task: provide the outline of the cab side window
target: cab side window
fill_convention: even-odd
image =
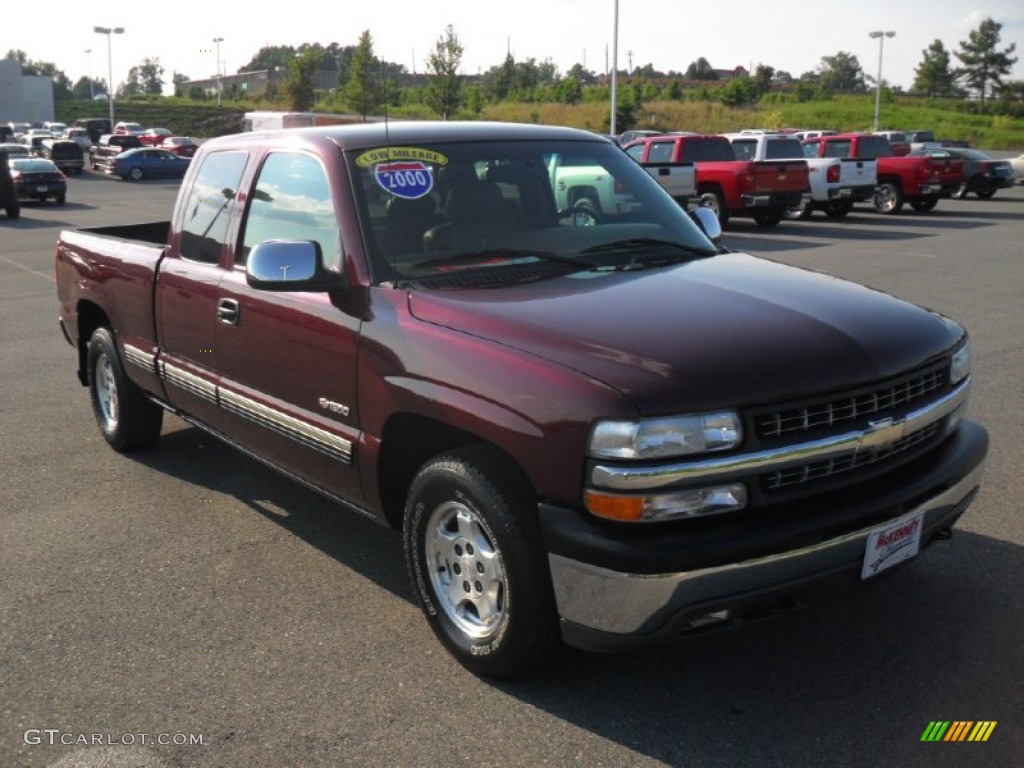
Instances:
[[[179,249],[182,257],[190,260],[216,264],[220,259],[237,192],[247,158],[247,153],[238,151],[225,151],[208,154],[203,160],[188,197],[181,229]]]
[[[260,170],[245,221],[241,248],[236,257],[236,264],[244,264],[251,248],[264,241],[278,239],[313,241],[319,244],[325,266],[337,266],[340,262],[340,235],[327,175],[319,161],[310,155],[287,152],[269,154]]]

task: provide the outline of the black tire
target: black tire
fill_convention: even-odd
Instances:
[[[66,202],[66,198],[65,194],[61,194],[55,196],[54,200],[57,205],[64,205]]]
[[[787,209],[784,213],[784,218],[788,220],[806,220],[810,218],[814,208],[812,202],[803,199],[800,204]]]
[[[571,218],[574,226],[581,227],[598,226],[601,222],[601,218],[594,206],[589,199],[584,199],[572,207],[558,212],[558,218],[561,219]]]
[[[938,202],[938,197],[922,197],[920,198],[916,198],[909,201],[911,206],[916,212],[920,212],[922,213],[930,211],[935,208]]]
[[[144,173],[141,167],[134,167],[129,171],[129,175],[132,180],[139,181],[144,177]]]
[[[698,203],[700,207],[706,207],[712,209],[715,213],[719,221],[720,225],[724,228],[728,221],[729,217],[729,211],[725,204],[723,197],[718,191],[712,190],[708,190],[699,194]]]
[[[823,210],[828,218],[837,219],[842,218],[849,214],[853,208],[853,202],[846,200],[834,200],[829,202]]]
[[[128,379],[120,362],[113,335],[109,329],[101,327],[94,332],[89,342],[87,363],[88,367],[90,398],[97,423],[106,441],[119,453],[151,447],[159,438],[162,425],[163,409],[147,399],[139,388]]]
[[[430,627],[449,652],[468,670],[482,676],[506,679],[521,677],[543,666],[553,657],[560,645],[556,610],[550,575],[536,517],[536,502],[517,468],[495,451],[482,445],[445,452],[426,463],[418,472],[408,493],[403,530],[406,560],[416,594]]]
[[[899,213],[903,206],[905,200],[905,196],[899,183],[893,182],[882,182],[877,186],[872,200],[875,210],[880,213],[887,215],[893,215]]]
[[[995,195],[997,189],[993,186],[987,186],[977,190],[977,194],[980,199],[989,199]]]
[[[762,227],[773,227],[779,224],[783,218],[785,213],[784,209],[779,209],[761,213],[755,214],[753,218],[758,225]]]
[[[16,201],[5,207],[6,214],[9,219],[18,219],[20,216],[20,204]]]

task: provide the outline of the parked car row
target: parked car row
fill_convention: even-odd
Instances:
[[[921,213],[932,210],[942,197],[966,197],[970,192],[987,199],[1016,181],[1012,161],[1000,160],[974,149],[950,146],[957,142],[936,142],[928,132],[841,133],[830,130],[772,131],[749,129],[736,133],[710,136],[684,132],[635,131],[623,145],[624,151],[643,165],[692,162],[696,169],[698,205],[712,208],[723,226],[731,215],[751,215],[761,226],[773,226],[783,218],[806,219],[815,210],[823,210],[831,219],[846,216],[857,202],[871,202],[877,212],[895,215],[906,205]],[[805,178],[791,165],[802,158],[807,166]]]

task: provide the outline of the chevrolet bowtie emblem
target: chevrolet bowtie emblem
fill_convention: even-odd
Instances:
[[[858,450],[876,450],[888,446],[902,438],[905,433],[905,420],[894,421],[891,417],[869,422],[869,426],[860,439]]]

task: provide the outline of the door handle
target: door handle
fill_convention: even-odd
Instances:
[[[217,317],[220,322],[227,325],[238,325],[240,320],[240,307],[238,301],[233,299],[219,299],[217,306]]]

